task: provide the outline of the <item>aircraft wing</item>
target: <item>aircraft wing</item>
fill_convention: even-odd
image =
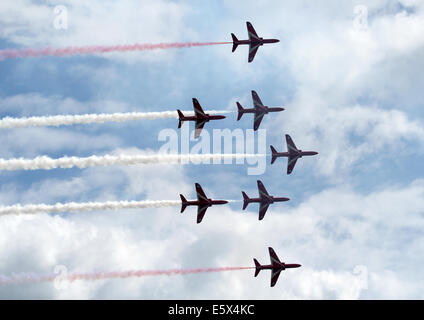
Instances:
[[[252,44],[254,45],[250,44],[249,46],[249,50],[248,61],[249,63],[252,62],[257,52],[260,45],[259,43],[257,44]]]
[[[298,150],[291,137],[287,134],[285,135],[286,139],[287,147],[289,153],[298,152]]]
[[[260,40],[258,35],[257,34],[255,30],[250,22],[246,22],[248,35],[249,39],[250,40],[254,42]]]
[[[269,252],[271,264],[273,268],[270,270],[272,270],[271,277],[271,287],[275,286],[276,282],[277,283],[279,276],[281,272],[284,268],[284,265],[280,260],[273,249],[274,248],[269,247]]]
[[[269,247],[269,252],[271,265],[274,267],[281,267],[282,265],[281,261],[280,260],[273,249],[274,248]]]
[[[256,131],[259,127],[262,121],[265,114],[266,113],[261,112],[256,109],[255,111],[254,122],[254,131]]]
[[[208,201],[208,199],[203,190],[201,186],[199,186],[201,185],[197,183],[195,184],[196,190],[198,201]]]
[[[269,203],[260,203],[259,212],[259,220],[262,220],[264,217],[269,206]]]
[[[263,184],[260,180],[257,180],[258,191],[259,195],[261,198],[265,197],[269,197],[269,195]]]
[[[251,92],[252,94],[252,98],[255,109],[257,107],[264,107],[264,106],[261,100],[256,92],[257,91],[252,90]]]
[[[287,170],[287,174],[290,174],[293,170],[295,166],[296,162],[298,158],[297,156],[289,156],[288,159]]]
[[[202,220],[205,214],[208,207],[209,206],[204,205],[200,205],[198,206],[197,217],[197,223],[200,223]]]
[[[193,98],[193,106],[196,117],[202,118],[206,117],[206,115],[199,103],[197,99],[195,98]]]
[[[280,274],[282,270],[283,269],[280,269],[276,270],[272,269],[271,278],[271,287],[275,286],[275,285],[277,282]]]
[[[206,122],[206,120],[201,119],[197,119],[195,123],[195,133],[194,138],[197,139],[200,135],[203,128]]]

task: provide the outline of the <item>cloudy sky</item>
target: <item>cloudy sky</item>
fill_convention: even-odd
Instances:
[[[256,197],[256,180],[261,179],[271,194],[292,198],[289,202],[272,205],[263,221],[258,221],[257,205],[250,205],[247,211],[241,211],[241,202],[209,209],[202,223],[196,224],[194,207],[179,214],[180,207],[0,217],[0,274],[8,276],[23,272],[50,274],[59,266],[65,266],[69,272],[81,272],[233,266],[252,266],[254,256],[262,263],[269,263],[267,247],[272,246],[283,261],[302,264],[302,268],[285,271],[274,289],[269,287],[269,271],[264,271],[255,279],[252,270],[221,273],[76,282],[57,289],[52,283],[0,286],[0,298],[97,299],[345,299],[424,298],[424,228],[424,128],[422,107],[424,103],[424,0],[397,0],[349,1],[211,1],[205,2],[153,0],[92,1],[72,0],[50,1],[9,0],[0,2],[0,48],[55,47],[191,41],[230,41],[231,31],[241,39],[246,39],[245,21],[251,21],[260,36],[280,39],[280,43],[261,47],[253,63],[247,64],[247,47],[241,46],[232,55],[230,45],[145,52],[111,53],[103,55],[0,60],[0,117],[141,111],[191,110],[191,97],[196,97],[205,109],[236,110],[236,100],[251,108],[250,90],[256,90],[266,105],[286,107],[284,112],[267,116],[262,123],[266,140],[260,147],[268,151],[270,144],[285,152],[284,134],[290,134],[299,148],[319,151],[319,156],[299,160],[292,175],[285,175],[286,160],[279,159],[259,175],[248,175],[249,164],[120,166],[30,171],[0,172],[0,201],[1,205],[120,200],[178,200],[180,192],[194,199],[194,183],[199,182],[210,197],[241,200],[241,189]],[[158,138],[163,129],[177,129],[175,118],[60,127],[1,129],[0,157],[5,159],[46,155],[52,157],[155,152],[164,145]],[[247,115],[238,123],[234,112],[224,119],[205,128],[251,129],[253,116]],[[55,29],[56,5],[65,6],[68,17],[67,29]]]

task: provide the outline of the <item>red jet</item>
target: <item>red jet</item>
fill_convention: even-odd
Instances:
[[[195,126],[195,136],[196,140],[200,135],[205,123],[210,121],[211,120],[217,120],[226,118],[225,116],[219,115],[210,115],[205,113],[196,98],[192,98],[195,116],[184,116],[182,112],[179,110],[177,110],[179,117],[179,123],[178,128],[181,128],[182,122],[185,121],[196,121]]]
[[[242,194],[244,199],[243,210],[245,210],[249,203],[253,203],[256,202],[260,203],[259,210],[259,220],[262,220],[264,217],[269,205],[275,202],[282,202],[290,200],[289,198],[285,197],[274,197],[269,195],[265,188],[263,184],[260,180],[257,180],[257,184],[258,188],[259,198],[249,198],[246,193],[242,191]]]
[[[225,204],[229,202],[225,200],[213,200],[207,197],[201,187],[200,184],[196,183],[195,184],[197,195],[197,201],[187,201],[185,197],[181,194],[180,193],[180,197],[182,202],[181,211],[181,213],[183,213],[186,207],[189,206],[198,206],[197,217],[197,223],[201,222],[206,212],[207,208],[213,206],[211,205],[216,205]]]
[[[265,114],[267,114],[270,112],[278,112],[283,111],[286,109],[279,107],[272,107],[264,106],[257,93],[253,90],[251,91],[252,95],[252,98],[254,106],[254,108],[248,109],[244,109],[239,102],[236,102],[238,109],[238,116],[237,121],[239,121],[244,113],[253,113],[255,114],[254,118],[254,122],[253,126],[255,132],[259,127],[261,122]]]
[[[233,53],[235,51],[238,45],[249,45],[249,50],[248,63],[252,62],[254,58],[259,47],[263,45],[263,44],[280,42],[279,41],[278,39],[262,39],[264,38],[258,36],[255,30],[250,22],[246,22],[249,40],[238,40],[236,36],[232,33],[231,34],[233,40],[233,44],[232,51]]]
[[[294,143],[290,136],[287,134],[285,135],[288,151],[289,152],[277,152],[275,148],[271,145],[270,147],[272,152],[272,156],[271,163],[272,165],[278,157],[288,157],[287,172],[287,174],[290,174],[294,168],[294,167],[296,163],[297,159],[302,158],[302,156],[311,156],[316,155],[319,153],[315,151],[303,151],[297,148]]]
[[[278,257],[274,251],[270,246],[269,248],[269,252],[271,263],[270,265],[262,265],[255,259],[253,259],[256,267],[254,276],[256,277],[262,269],[263,270],[270,269],[271,271],[271,287],[274,287],[278,280],[281,271],[290,268],[297,268],[302,266],[299,264],[288,264],[280,261]]]

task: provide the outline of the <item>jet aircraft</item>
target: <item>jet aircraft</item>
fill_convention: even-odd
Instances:
[[[272,165],[278,157],[288,157],[287,172],[287,174],[290,174],[293,170],[297,160],[302,157],[305,156],[311,156],[316,155],[319,153],[315,151],[303,151],[297,148],[294,143],[290,136],[287,134],[285,135],[287,146],[288,152],[277,152],[275,148],[271,145],[270,147],[272,152],[272,156],[271,163]]]
[[[244,113],[254,113],[254,121],[253,126],[255,132],[259,127],[262,120],[265,114],[267,114],[270,112],[278,112],[283,111],[286,109],[279,107],[272,107],[264,106],[262,102],[257,93],[253,90],[251,91],[254,108],[248,109],[244,109],[239,102],[236,102],[238,109],[238,116],[237,121],[239,121]]]
[[[207,197],[204,192],[200,184],[196,183],[195,184],[197,195],[197,201],[187,201],[185,197],[181,194],[180,193],[180,197],[182,202],[181,211],[181,213],[183,213],[186,207],[189,206],[198,206],[197,217],[197,223],[201,222],[206,212],[207,208],[211,207],[213,205],[225,204],[229,202],[225,200],[213,200]]]
[[[249,40],[238,40],[236,36],[232,33],[231,34],[233,42],[232,52],[233,52],[237,49],[238,45],[249,45],[249,49],[248,62],[252,62],[257,52],[258,48],[264,44],[271,43],[275,43],[280,41],[277,39],[262,39],[264,38],[258,36],[255,30],[250,22],[246,22]]]
[[[270,257],[271,263],[270,265],[262,265],[255,259],[253,259],[255,264],[255,277],[258,275],[261,270],[271,269],[271,282],[270,287],[274,287],[278,280],[280,274],[282,270],[301,267],[301,265],[299,264],[288,264],[280,261],[273,248],[270,247],[268,248]]]
[[[178,128],[181,128],[182,124],[182,122],[187,121],[195,121],[195,136],[196,140],[200,135],[205,123],[210,121],[211,120],[218,120],[226,118],[225,116],[221,115],[210,115],[205,113],[196,98],[192,98],[195,116],[184,116],[181,110],[177,110],[179,117],[179,123]]]
[[[244,199],[243,210],[245,210],[249,203],[254,203],[256,202],[260,204],[259,207],[259,220],[262,220],[264,217],[269,205],[275,202],[282,202],[290,200],[289,198],[285,197],[274,197],[268,194],[268,193],[263,184],[260,180],[257,180],[257,184],[258,188],[259,198],[249,198],[246,193],[242,191],[242,194]]]

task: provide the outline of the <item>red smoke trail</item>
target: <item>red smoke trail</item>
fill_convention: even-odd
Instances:
[[[229,44],[233,42],[186,42],[184,43],[170,43],[148,44],[119,45],[109,46],[91,46],[77,47],[55,48],[50,47],[38,49],[31,48],[23,49],[6,49],[0,50],[0,60],[7,58],[25,58],[30,57],[53,56],[66,56],[80,54],[90,54],[101,53],[116,52],[141,51],[163,49],[180,48],[217,45],[224,44]]]
[[[204,273],[219,272],[241,270],[252,269],[255,267],[220,267],[218,268],[208,268],[186,269],[155,270],[140,270],[120,271],[106,272],[84,273],[59,274],[51,275],[39,275],[30,273],[16,274],[9,276],[0,275],[0,285],[19,284],[32,283],[60,281],[67,281],[71,282],[79,280],[92,280],[111,279],[135,277],[153,276],[168,275],[166,276]]]

